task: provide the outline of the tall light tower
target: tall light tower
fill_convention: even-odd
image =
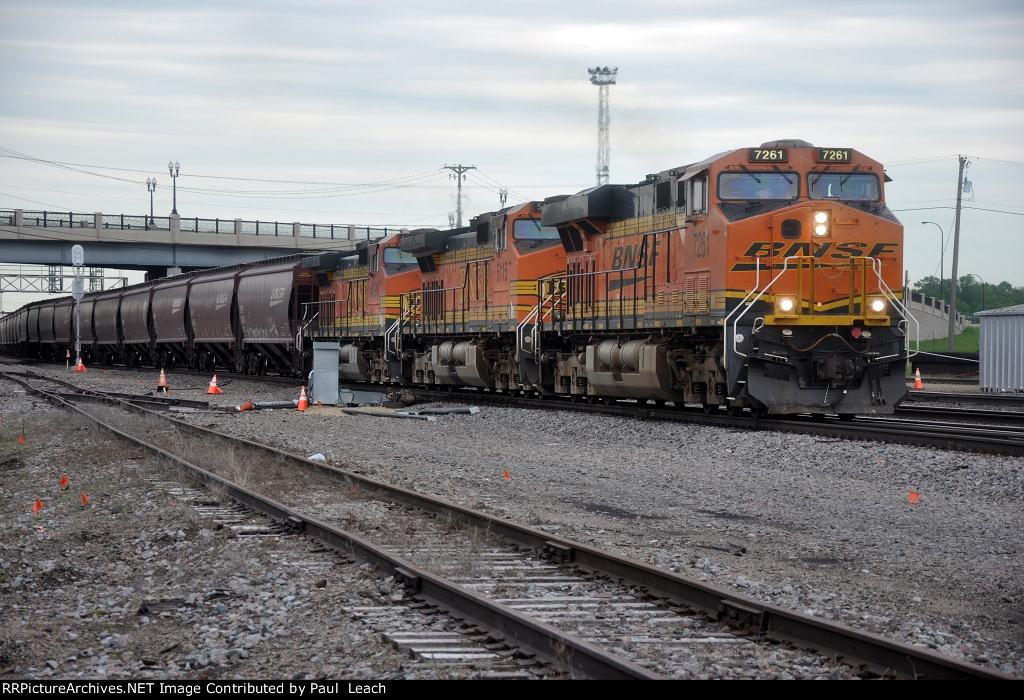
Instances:
[[[609,177],[610,148],[609,133],[610,116],[609,109],[609,86],[616,83],[618,67],[610,68],[606,66],[600,67],[588,68],[591,83],[599,88],[598,115],[598,149],[596,175],[598,185],[607,184]]]

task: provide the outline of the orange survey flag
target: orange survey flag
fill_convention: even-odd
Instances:
[[[81,491],[81,502],[83,507],[85,507],[89,505],[89,498],[87,493],[83,491],[82,493]]]
[[[40,512],[44,506],[44,504],[41,499],[37,498],[34,504],[32,509],[34,514],[38,514],[39,510]]]
[[[510,473],[507,469],[502,472],[502,479],[508,481],[510,480]]]
[[[24,434],[19,434],[17,441],[19,445],[24,445],[26,442],[26,438]]]
[[[65,490],[69,484],[69,478],[66,473],[62,474],[59,480],[59,486],[61,490]]]

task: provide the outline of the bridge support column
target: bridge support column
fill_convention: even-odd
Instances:
[[[349,225],[348,227],[347,238],[349,240],[354,240],[355,238],[355,226],[353,225]]]
[[[177,244],[180,232],[180,216],[173,213],[169,217],[169,231],[172,244]]]
[[[240,246],[242,242],[241,239],[242,224],[241,219],[234,219],[234,231],[236,239],[236,244]]]
[[[293,222],[292,227],[293,231],[292,232],[293,237],[298,241],[301,235],[301,226],[299,222]]]
[[[22,209],[15,209],[14,212],[15,221],[14,222],[16,228],[21,228],[24,224],[24,215]]]
[[[103,226],[103,214],[100,212],[94,212],[94,223],[95,235],[98,240],[100,238]]]

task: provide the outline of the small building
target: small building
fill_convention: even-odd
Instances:
[[[1005,392],[1024,392],[1024,303],[1014,306],[984,311],[977,314],[981,324],[979,353],[980,367],[979,385],[982,391]]]

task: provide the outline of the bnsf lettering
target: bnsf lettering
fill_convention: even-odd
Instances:
[[[756,241],[745,251],[744,256],[753,257],[784,257],[812,255],[817,258],[830,257],[836,259],[844,259],[863,256],[876,257],[887,254],[894,253],[900,245],[894,242],[878,243],[869,248],[869,243],[852,241],[835,244],[831,242],[826,242],[816,245],[810,242],[796,242],[788,245],[784,242]]]
[[[270,300],[272,302],[276,302],[284,300],[287,292],[288,287],[279,287],[271,289]]]
[[[616,247],[613,252],[612,269],[616,270],[623,269],[628,269],[636,267],[639,259],[640,245],[628,245]]]

